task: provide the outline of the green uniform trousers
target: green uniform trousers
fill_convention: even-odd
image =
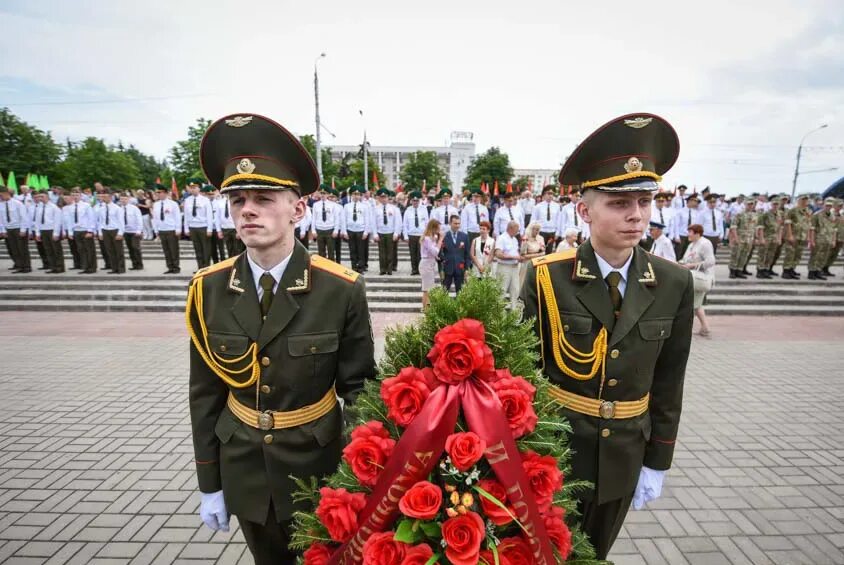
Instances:
[[[108,259],[108,262],[111,266],[111,270],[120,273],[125,273],[125,252],[122,239],[120,240],[116,239],[118,234],[118,230],[103,230],[103,241]]]
[[[783,244],[784,250],[783,269],[795,269],[798,265],[802,257],[803,251],[806,247],[806,240],[795,240],[793,244],[787,241]]]
[[[189,230],[190,238],[193,244],[197,265],[198,268],[204,268],[210,266],[211,252],[211,242],[206,227],[191,227]]]
[[[80,266],[83,272],[93,273],[97,271],[97,266],[96,249],[93,236],[87,238],[88,232],[84,231],[74,231],[74,237],[80,257]]]
[[[158,235],[164,252],[166,265],[168,269],[177,271],[180,269],[179,262],[179,240],[175,231],[170,230],[168,231],[159,231]]]
[[[829,242],[823,241],[821,242],[816,242],[814,247],[810,253],[808,268],[809,271],[819,271],[823,270],[827,263],[832,246]]]
[[[730,255],[729,268],[732,270],[740,270],[744,269],[749,259],[750,254],[752,250],[752,243],[746,243],[739,240],[737,243],[730,246]]]

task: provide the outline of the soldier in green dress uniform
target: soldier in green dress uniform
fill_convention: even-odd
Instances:
[[[601,558],[606,558],[632,502],[635,509],[660,495],[664,473],[671,466],[681,411],[684,375],[691,342],[693,311],[693,279],[685,267],[650,255],[637,245],[650,219],[652,198],[662,174],[672,167],[680,150],[676,131],[662,118],[649,114],[632,114],[612,120],[582,142],[561,168],[560,185],[580,185],[584,195],[576,210],[590,228],[591,238],[575,250],[567,250],[532,260],[521,293],[526,318],[534,318],[541,343],[542,371],[555,386],[550,390],[573,427],[570,444],[573,450],[571,477],[591,481],[596,487],[579,501],[584,529]]]
[[[782,242],[782,216],[780,208],[780,201],[777,197],[770,200],[770,210],[758,215],[757,232],[757,238],[760,242],[757,254],[757,269],[756,278],[765,279],[773,278],[772,269],[776,251]]]
[[[747,278],[745,267],[753,250],[754,243],[758,243],[757,237],[757,215],[755,211],[756,199],[748,199],[744,201],[745,209],[735,217],[731,223],[729,233],[730,255],[729,269],[730,271],[729,278]]]
[[[808,269],[808,279],[819,280],[827,280],[824,272],[828,259],[836,244],[837,232],[837,226],[833,211],[836,199],[828,196],[824,201],[824,206],[812,216],[809,232],[809,243],[810,253]]]
[[[212,123],[201,142],[201,163],[206,176],[230,201],[230,210],[246,252],[199,271],[191,281],[186,312],[191,340],[189,398],[198,482],[202,497],[199,514],[210,528],[228,530],[229,512],[237,517],[247,543],[258,565],[292,563],[295,557],[288,548],[290,520],[296,508],[289,497],[294,488],[290,476],[320,476],[336,471],[342,448],[342,401],[351,404],[366,379],[375,377],[374,347],[363,279],[356,273],[322,257],[312,256],[294,239],[294,225],[306,214],[303,197],[315,191],[319,183],[316,168],[297,138],[277,123],[258,115],[231,115]]]

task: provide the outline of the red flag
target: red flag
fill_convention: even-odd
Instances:
[[[171,192],[173,196],[174,199],[178,201],[178,200],[180,196],[178,188],[175,177],[171,177]]]
[[[156,177],[155,181],[156,185],[161,184],[161,179],[160,177]]]
[[[494,183],[493,192],[495,196],[499,196],[499,189],[498,180],[495,180]]]
[[[331,184],[331,188],[334,189],[335,189],[335,179],[336,178],[332,177]]]
[[[380,188],[377,175],[377,172],[373,170],[373,174],[372,181],[375,188],[377,190]]]
[[[484,182],[482,182],[480,188],[480,189],[484,194],[488,194],[489,192],[487,184]]]
[[[513,192],[512,188],[512,184],[509,180],[506,187],[506,193],[511,193]]]
[[[422,186],[422,191],[424,195],[427,191],[426,186],[426,179],[423,179]]]
[[[441,184],[440,180],[437,180],[437,191],[439,192],[441,189]]]
[[[403,187],[401,181],[399,181],[396,187],[396,192],[399,193],[403,192]]]

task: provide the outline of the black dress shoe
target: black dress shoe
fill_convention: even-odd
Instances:
[[[834,274],[830,272],[828,268],[824,268],[822,271],[822,275],[826,277],[832,277],[836,276]]]
[[[385,271],[381,271],[379,274],[382,276],[386,275],[387,273]]]
[[[773,277],[777,277],[780,274],[770,269],[766,272],[769,272],[767,273]]]
[[[17,272],[22,273],[28,273],[32,272],[32,269],[30,268],[24,268],[26,269],[21,269]]]
[[[166,270],[163,274],[171,274],[175,272],[171,269]]]
[[[144,268],[142,267],[133,267],[135,266],[131,267],[130,266],[129,270],[141,270]]]
[[[97,271],[91,270],[85,270],[80,274],[95,274],[96,272]]]

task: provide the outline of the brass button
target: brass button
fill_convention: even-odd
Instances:
[[[609,379],[607,384],[609,385],[607,386],[613,387],[617,385],[618,383],[617,379]]]
[[[660,331],[659,335],[662,336],[666,335],[665,334],[665,330],[660,330]]]
[[[221,346],[220,344],[220,351],[224,352],[228,350],[227,349],[226,345],[222,344]]]
[[[265,394],[269,394],[271,391],[271,390],[270,386],[266,385],[262,385],[261,388],[261,392]]]
[[[267,367],[270,365],[270,361],[269,357],[264,356],[263,358],[262,356],[261,362],[262,366]]]
[[[310,346],[310,351],[312,354],[316,353],[318,349],[317,346],[313,345]]]
[[[563,326],[564,331],[569,331],[570,327],[567,324]]]
[[[266,434],[263,439],[265,444],[272,444],[273,440],[273,438],[272,434]]]
[[[613,359],[617,359],[619,357],[620,353],[618,349],[613,349],[610,353],[610,357]]]
[[[611,431],[609,429],[605,428],[603,430],[602,428],[601,435],[604,439],[605,438],[609,437],[611,435]]]

